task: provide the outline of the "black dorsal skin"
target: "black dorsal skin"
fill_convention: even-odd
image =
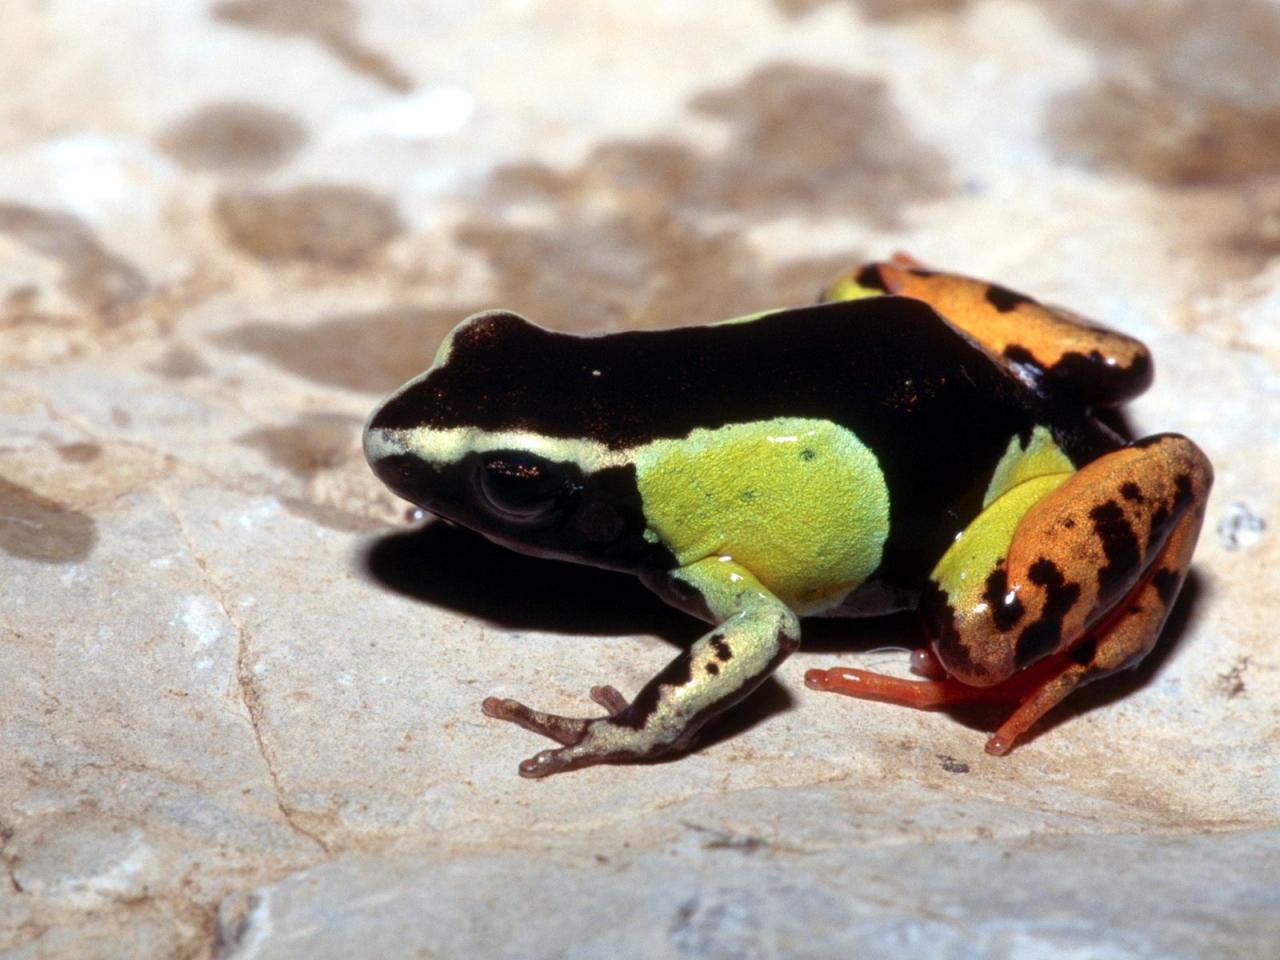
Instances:
[[[876,454],[890,492],[891,528],[881,575],[892,583],[902,577],[917,582],[979,508],[983,488],[1013,435],[1028,436],[1035,423],[1047,425],[1069,457],[1079,463],[1096,456],[1105,443],[1084,410],[1054,407],[923,302],[908,298],[884,296],[781,311],[747,322],[582,337],[549,331],[507,312],[482,315],[456,330],[447,362],[388,402],[375,416],[370,428],[473,427],[488,431],[526,430],[547,436],[590,439],[614,449],[629,449],[659,438],[680,438],[691,430],[787,416],[832,420],[852,431]]]

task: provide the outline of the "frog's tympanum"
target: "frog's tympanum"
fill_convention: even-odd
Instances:
[[[629,701],[611,685],[590,690],[605,715],[579,719],[540,712],[510,699],[487,698],[482,710],[558,742],[520,765],[523,776],[539,777],[588,765],[649,758],[686,748],[704,722],[747,696],[799,646],[801,617],[872,615],[917,608],[929,643],[911,657],[918,681],[844,668],[808,671],[808,687],[920,707],[1007,702],[1011,712],[986,743],[987,753],[1004,755],[1040,717],[1082,684],[1136,664],[1152,649],[1189,566],[1213,476],[1205,454],[1185,436],[1159,433],[1127,444],[1089,412],[1139,395],[1152,381],[1151,357],[1141,342],[990,283],[932,271],[900,255],[838,277],[818,305],[769,312],[713,325],[582,337],[545,330],[509,311],[474,315],[449,334],[429,370],[394,393],[370,418],[363,440],[372,469],[396,494],[511,549],[634,573],[665,600],[713,625]]]

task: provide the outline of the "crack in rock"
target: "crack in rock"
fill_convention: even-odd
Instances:
[[[232,615],[219,586],[208,570],[206,561],[198,551],[176,507],[171,501],[166,491],[157,491],[188,551],[201,571],[210,590],[210,595],[227,621],[237,633],[237,644],[235,670],[237,686],[246,712],[257,752],[264,764],[276,806],[286,824],[291,830],[315,844],[328,857],[332,850],[321,836],[298,822],[293,811],[285,801],[278,768],[262,732],[263,714],[260,696],[252,677],[249,664],[251,657],[249,633]]]
[[[315,843],[327,856],[331,853],[330,848],[321,836],[298,823],[292,811],[285,803],[278,771],[262,732],[262,708],[258,690],[253,681],[249,665],[250,655],[249,633],[228,615],[228,620],[238,632],[238,643],[236,665],[237,681],[242,701],[248,714],[256,746],[266,768],[276,804],[282,816],[291,829]],[[226,614],[226,607],[215,597]]]
[[[14,834],[14,828],[0,821],[0,860],[3,864],[10,884],[15,893],[21,894],[26,892],[16,876],[16,858],[7,853],[8,845]]]

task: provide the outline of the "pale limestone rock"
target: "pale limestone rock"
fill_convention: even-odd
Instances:
[[[1280,272],[1276,269],[1280,104],[1265,82],[1280,35],[1275,4],[1178,0],[1156,19],[1119,0],[1035,4],[1018,0],[758,0],[724,11],[687,3],[400,4],[370,0],[225,0],[212,4],[67,0],[6,10],[0,132],[0,954],[19,958],[198,957],[1274,957],[1280,937],[1280,653],[1275,640],[1280,562]],[[530,784],[514,768],[543,742],[479,714],[484,695],[516,695],[548,710],[585,711],[593,683],[635,692],[698,629],[624,578],[517,558],[439,525],[414,533],[359,456],[359,426],[379,397],[426,366],[447,329],[473,310],[506,305],[558,329],[602,330],[706,320],[807,301],[834,270],[897,249],[1042,295],[1144,337],[1156,352],[1158,383],[1128,411],[1135,433],[1183,431],[1208,451],[1218,475],[1192,581],[1161,646],[1138,672],[1088,689],[1006,759],[985,756],[982,732],[954,718],[808,694],[802,671],[839,662],[902,669],[903,621],[827,628],[693,753],[670,764],[594,769]]]

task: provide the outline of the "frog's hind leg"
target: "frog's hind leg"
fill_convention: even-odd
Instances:
[[[850,671],[813,671],[805,680],[813,688],[925,707],[971,702],[1011,702],[1019,705],[986,744],[988,752],[1002,755],[1045,713],[1084,683],[1137,664],[1152,649],[1185,576],[1197,538],[1213,473],[1203,453],[1185,437],[1168,434],[1147,438],[1105,456],[1065,478],[1050,474],[1025,480],[989,504],[933,571],[933,598],[922,608],[944,679],[909,681]]]
[[[1164,547],[1149,565],[1130,594],[1086,634],[1085,638],[1065,653],[1057,673],[1033,690],[988,740],[986,752],[1003,756],[1035,722],[1081,685],[1139,664],[1155,646],[1161,630],[1185,579],[1203,518],[1203,500],[1195,508],[1184,513],[1174,526]]]
[[[924,709],[966,705],[1001,705],[1019,701],[1051,672],[1054,664],[1038,664],[994,686],[973,686],[949,676],[938,666],[940,674],[935,676],[932,668],[923,669],[917,665],[920,661],[939,663],[929,647],[912,650],[912,671],[930,677],[924,680],[911,680],[856,668],[837,667],[807,670],[804,679],[807,687],[815,690],[840,693],[850,696]]]
[[[890,261],[869,264],[842,274],[823,291],[822,300],[843,300],[885,294],[903,295],[926,302],[956,327],[973,337],[1016,374],[1049,392],[1086,406],[1104,406],[1122,403],[1142,393],[1152,382],[1153,368],[1149,352],[1143,343],[1064,309],[1043,304],[1023,294],[974,278],[931,270],[904,254],[896,254]]]

